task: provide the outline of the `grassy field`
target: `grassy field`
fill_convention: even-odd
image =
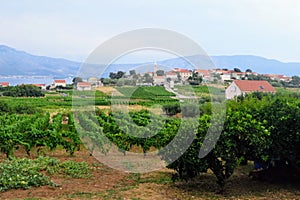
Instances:
[[[277,92],[284,94],[289,94],[298,93],[299,95],[300,91],[300,88],[285,88],[279,87],[281,88],[277,87],[275,88]]]
[[[164,87],[160,86],[153,86],[132,87],[129,86],[125,87],[117,87],[116,89],[126,97],[129,97],[133,99],[146,99],[165,98],[163,97],[168,98],[176,95],[174,95],[174,94],[165,90]]]
[[[176,86],[175,89],[178,93],[189,96],[196,96],[201,97],[205,96],[210,95],[210,93],[214,95],[215,94],[224,93],[225,91],[225,89],[220,87],[212,86],[203,85],[201,86]]]

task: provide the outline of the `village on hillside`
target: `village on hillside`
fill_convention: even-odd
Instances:
[[[137,73],[136,70],[130,70],[128,75],[127,73],[122,71],[114,72],[109,72],[109,78],[104,78],[90,77],[86,79],[79,77],[74,77],[73,82],[69,84],[63,79],[55,79],[51,85],[42,84],[25,84],[28,85],[32,85],[40,88],[45,91],[58,90],[75,89],[79,91],[89,91],[101,86],[164,86],[173,89],[176,85],[180,86],[185,85],[219,84],[222,84],[226,90],[226,98],[231,99],[236,96],[249,92],[257,91],[262,92],[275,92],[274,87],[300,87],[300,78],[296,76],[291,77],[279,74],[259,74],[248,69],[243,72],[238,68],[230,69],[194,69],[194,70],[175,68],[168,71],[161,70],[155,62],[153,65],[153,71],[142,73]],[[10,82],[0,82],[0,87],[6,87],[10,86]]]

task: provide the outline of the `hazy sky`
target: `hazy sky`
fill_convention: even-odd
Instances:
[[[106,40],[120,33],[134,29],[148,27],[169,29],[188,36],[204,48],[209,55],[219,55],[248,54],[277,59],[283,61],[300,61],[300,0],[294,0],[177,0],[111,0],[107,1],[95,0],[55,0],[49,1],[27,0],[0,0],[0,43],[35,54],[66,58],[76,60],[84,60],[92,50]]]

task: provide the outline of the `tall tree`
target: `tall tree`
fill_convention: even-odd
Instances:
[[[238,68],[234,68],[234,71],[236,72],[240,72],[242,71]]]
[[[298,76],[292,76],[292,79],[291,84],[296,85],[300,85],[300,77]]]
[[[136,75],[136,71],[134,70],[130,70],[129,72],[130,76],[132,76]]]
[[[117,78],[117,74],[113,72],[110,72],[109,77],[112,79],[116,79]]]
[[[82,82],[83,81],[81,77],[74,77],[72,81],[74,83],[72,84],[77,84],[78,82]]]
[[[153,78],[148,74],[146,74],[145,73],[144,78],[145,83],[152,83],[153,82]]]
[[[123,78],[123,77],[126,73],[122,71],[118,71],[117,73],[117,77],[116,78],[118,79]]]
[[[158,70],[157,72],[156,70],[156,75],[159,76],[164,76],[164,71],[162,70]]]

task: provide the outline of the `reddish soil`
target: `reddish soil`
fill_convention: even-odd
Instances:
[[[27,190],[12,190],[0,193],[0,199],[22,199],[26,200],[49,199],[62,199],[60,200],[70,199],[139,199],[151,200],[156,199],[160,200],[169,199],[185,200],[186,199],[197,199],[201,200],[208,199],[228,199],[233,200],[238,199],[263,200],[300,199],[300,189],[299,185],[275,184],[255,181],[248,177],[248,173],[252,169],[253,165],[243,166],[239,167],[231,178],[229,179],[224,191],[221,195],[219,192],[219,188],[216,183],[216,178],[210,173],[204,174],[192,181],[186,182],[172,182],[171,178],[173,171],[165,169],[139,175],[122,172],[106,167],[84,150],[76,152],[75,156],[70,156],[62,150],[58,150],[53,153],[48,153],[49,156],[57,158],[62,161],[69,160],[80,162],[84,161],[90,164],[93,174],[91,178],[76,179],[72,178],[67,178],[56,176],[51,177],[53,181],[61,186],[57,187],[45,186],[38,188],[31,188]],[[19,157],[27,157],[23,150],[18,150],[15,154]],[[0,154],[0,161],[4,158],[3,154]],[[141,151],[136,146],[135,151]]]
[[[76,152],[76,156],[70,156],[63,151],[57,151],[49,155],[49,156],[57,158],[62,161],[67,160],[72,160],[78,162],[84,161],[90,164],[93,174],[92,178],[81,178],[83,179],[65,178],[52,176],[51,178],[53,182],[60,185],[59,187],[44,186],[37,188],[31,188],[27,190],[11,190],[1,193],[0,194],[0,199],[32,198],[47,199],[64,199],[73,194],[96,193],[100,193],[113,188],[117,186],[120,182],[124,182],[128,181],[129,185],[131,181],[127,179],[128,173],[120,172],[109,168],[103,165],[93,157],[88,154],[90,153],[86,151],[82,151]],[[16,152],[16,156],[26,156],[20,152]]]

